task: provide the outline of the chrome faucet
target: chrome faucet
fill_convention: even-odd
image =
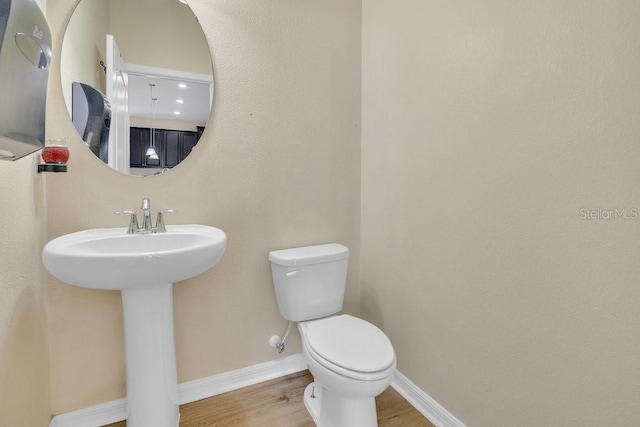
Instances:
[[[139,225],[136,212],[131,210],[116,211],[115,213],[119,215],[130,215],[130,220],[127,234],[146,234],[162,232],[167,232],[164,220],[163,213],[175,213],[177,210],[169,209],[163,209],[158,212],[155,227],[152,226],[151,215],[150,202],[149,198],[143,198],[141,204],[141,209],[143,213],[143,221],[142,226]]]
[[[143,223],[140,231],[147,233],[152,232],[152,228],[153,229],[150,217],[150,200],[147,198],[143,198],[141,204],[141,209],[143,213]]]

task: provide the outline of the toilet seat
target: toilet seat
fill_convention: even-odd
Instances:
[[[304,343],[309,355],[320,364],[337,373],[351,378],[363,380],[377,380],[385,377],[395,370],[395,354],[391,343],[386,335],[374,325],[363,320],[349,315],[341,315],[310,322],[307,326]]]

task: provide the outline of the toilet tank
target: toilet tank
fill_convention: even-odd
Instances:
[[[349,251],[347,247],[336,243],[332,243],[273,251],[269,253],[272,269],[272,274],[279,310],[284,318],[291,321],[303,321],[315,319],[335,314],[342,310],[347,275]]]

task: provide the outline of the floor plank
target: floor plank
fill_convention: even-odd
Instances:
[[[304,405],[303,398],[304,389],[313,379],[308,370],[298,373],[184,405],[180,406],[181,418],[180,427],[314,427],[314,424]],[[432,427],[434,426],[393,389],[390,387],[376,399],[378,411],[379,427]],[[104,427],[126,427],[125,421]]]

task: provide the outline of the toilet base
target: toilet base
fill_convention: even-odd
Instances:
[[[313,383],[308,384],[304,391],[304,402],[306,407],[314,422],[318,426],[319,424],[320,411],[322,396],[322,389],[319,385],[318,387],[315,382],[311,382]]]
[[[377,427],[377,415],[376,411],[375,398],[356,399],[344,397],[325,389],[318,382],[313,382],[306,387],[304,393],[304,402],[307,409],[317,427]]]

